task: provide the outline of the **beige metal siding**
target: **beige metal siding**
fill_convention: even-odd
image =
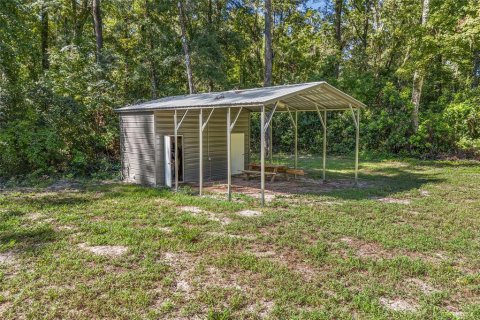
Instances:
[[[216,109],[212,115],[203,135],[204,165],[204,180],[219,179],[226,178],[227,172],[226,123],[227,109]],[[190,110],[184,120],[178,132],[178,134],[183,136],[184,150],[184,182],[198,182],[199,166],[199,110]],[[164,170],[165,162],[164,151],[164,135],[174,135],[174,111],[156,111],[155,116],[157,152],[157,185],[165,185]],[[243,132],[245,135],[245,163],[248,163],[249,137],[249,111],[243,110],[232,132]],[[239,109],[232,107],[232,122]],[[182,118],[184,111],[179,109],[178,114],[178,122]],[[204,110],[204,120],[207,119],[210,110]]]
[[[148,185],[155,185],[155,157],[154,134],[154,117],[153,112],[124,113],[120,114],[120,136],[121,150],[122,176],[124,181]]]

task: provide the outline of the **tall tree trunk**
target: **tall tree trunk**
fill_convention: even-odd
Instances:
[[[257,67],[259,80],[260,79],[265,76],[264,75],[264,70],[262,70],[263,61],[262,56],[260,42],[261,44],[261,36],[260,32],[256,32],[259,31],[261,27],[260,28],[259,18],[259,14],[256,13],[260,6],[259,0],[257,0],[253,3],[252,8],[255,13],[254,22],[252,30],[252,40],[254,41],[255,45],[255,55],[257,63],[258,69]]]
[[[271,0],[265,0],[265,13],[264,11],[265,19],[265,31],[264,29],[265,37],[265,44],[264,59],[265,63],[264,76],[264,87],[268,87],[272,85],[273,54],[272,47],[272,9]],[[272,130],[272,121],[266,129],[265,136],[266,136],[265,143],[266,151],[268,157],[272,151],[270,138]],[[267,118],[269,118],[273,115],[269,111]]]
[[[156,99],[157,97],[157,90],[158,92],[157,83],[158,81],[157,70],[154,59],[153,59],[151,55],[150,54],[148,58],[151,70],[151,95],[152,99]],[[149,31],[148,36],[149,46],[150,52],[152,52],[156,49],[153,42],[152,35]]]
[[[472,81],[472,88],[477,88],[480,82],[480,49],[475,49],[473,53],[473,58]]]
[[[208,32],[212,34],[213,34],[214,31],[216,31],[213,22],[213,7],[212,0],[209,0],[208,3],[208,11],[207,15],[208,27]],[[210,76],[208,80],[208,84],[209,92],[213,92],[214,90],[214,82],[211,76]]]
[[[363,34],[362,38],[363,46],[363,51],[364,55],[368,54],[366,53],[368,45],[368,35],[370,24],[370,15],[372,7],[372,4],[370,0],[366,0],[364,5],[365,5],[364,19]]]
[[[423,68],[417,68],[414,73],[413,81],[412,96],[411,101],[414,107],[412,117],[413,127],[415,132],[417,132],[419,125],[419,110],[424,81],[424,72]],[[424,28],[428,20],[429,10],[429,0],[423,0],[422,17],[421,24]]]
[[[186,22],[185,19],[183,5],[181,0],[179,0],[177,4],[178,8],[179,18],[179,22],[181,30],[181,37],[184,54],[186,69],[189,88],[189,93],[191,94],[195,93],[195,89],[193,79],[193,75],[192,71],[190,55],[187,40]]]
[[[334,22],[335,34],[335,38],[337,45],[337,51],[338,49],[337,56],[338,54],[334,67],[334,75],[336,79],[338,79],[340,72],[340,63],[342,56],[343,49],[342,30],[341,26],[342,22],[343,4],[343,0],[335,0],[335,13]]]
[[[48,43],[49,27],[49,20],[48,9],[46,6],[42,6],[41,13],[41,41],[42,63],[42,69],[46,71],[49,67]]]
[[[423,86],[424,79],[423,74],[420,73],[420,71],[416,70],[414,74],[413,80],[413,84],[412,95],[411,101],[414,107],[413,112],[413,124],[415,132],[418,130],[419,124],[419,108]]]
[[[92,5],[92,12],[94,25],[94,29],[96,38],[96,53],[97,63],[101,64],[102,60],[103,37],[103,28],[101,14],[101,0],[93,0]]]
[[[83,27],[89,16],[89,11],[88,0],[83,0],[81,7],[79,12],[78,7],[77,0],[71,0],[72,15],[73,25],[73,44],[77,44],[81,41]]]
[[[271,0],[265,0],[265,50],[264,54],[265,54],[264,60],[265,60],[264,86],[267,87],[272,85],[272,66],[273,62],[272,39],[272,28],[271,24],[272,12]]]
[[[145,0],[144,5],[144,22],[141,27],[142,34],[144,39],[144,43],[148,46],[149,50],[146,53],[146,59],[150,69],[151,98],[156,99],[158,90],[157,85],[158,79],[156,66],[154,56],[155,47],[153,34],[152,30],[150,26],[152,22],[150,12],[151,9],[149,5],[149,0]]]

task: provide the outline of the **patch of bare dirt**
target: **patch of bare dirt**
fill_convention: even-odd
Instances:
[[[361,257],[376,258],[393,258],[393,253],[386,251],[383,247],[376,243],[372,242],[366,242],[361,240],[348,237],[344,237],[339,240],[345,243],[351,248],[356,251],[356,254]]]
[[[181,253],[165,252],[162,257],[162,261],[167,263],[175,272],[175,276],[174,290],[183,294],[186,300],[190,300],[193,296],[192,288],[190,283],[191,277],[190,275],[198,264],[198,258],[188,253]]]
[[[34,212],[35,213],[30,213],[26,215],[25,214],[25,218],[29,220],[29,222],[36,223],[43,223],[54,224],[56,220],[54,218],[46,216],[45,214]]]
[[[335,201],[320,199],[316,197],[306,197],[298,195],[299,196],[290,196],[288,202],[292,204],[295,204],[317,208],[320,206],[339,206],[345,204],[345,201]]]
[[[26,215],[26,218],[32,221],[37,221],[43,218],[44,216],[43,214],[36,212],[32,213],[28,213],[30,214]]]
[[[244,291],[235,281],[235,274],[229,273],[224,273],[214,267],[210,266],[205,269],[201,269],[200,271],[196,271],[201,261],[201,258],[185,252],[177,253],[167,252],[162,255],[162,260],[168,264],[172,268],[175,273],[175,282],[173,286],[175,291],[181,292],[186,300],[190,300],[194,299],[197,293],[206,287],[213,286],[225,288],[235,288]]]
[[[320,180],[305,178],[299,178],[301,179],[282,180],[278,179],[273,182],[266,181],[265,194],[265,200],[268,202],[275,200],[277,198],[287,198],[293,195],[318,194],[338,189],[356,187],[364,188],[369,186],[368,182],[361,181],[356,186],[353,180],[342,179],[336,180],[328,180],[324,182]],[[249,180],[247,181],[240,177],[234,177],[232,180],[232,192],[246,195],[254,198],[259,199],[261,195],[260,190],[260,185],[258,180]],[[227,184],[223,181],[206,184],[204,188],[205,191],[214,194],[227,194]]]
[[[426,190],[420,190],[420,195],[424,196],[425,197],[430,195],[430,192]]]
[[[153,201],[157,204],[160,205],[168,205],[166,206],[174,205],[174,202],[168,199],[162,198],[157,198]]]
[[[86,243],[82,243],[78,245],[81,249],[85,250],[97,255],[104,256],[113,257],[113,258],[122,256],[123,255],[128,252],[128,247],[122,246],[113,246],[109,245],[99,246],[88,246]]]
[[[224,217],[223,215],[216,213],[205,211],[198,207],[192,206],[184,206],[179,208],[183,211],[188,212],[196,216],[204,215],[208,220],[220,222],[222,225],[226,225],[232,222],[228,217]]]
[[[206,234],[216,237],[226,237],[234,239],[240,239],[251,240],[255,240],[256,238],[255,236],[241,235],[230,234],[225,232],[206,232]]]
[[[253,243],[249,250],[255,257],[266,259],[285,267],[291,271],[298,274],[307,281],[311,281],[316,278],[318,274],[324,271],[310,264],[301,254],[296,251],[291,249],[285,250],[276,247],[272,245],[259,243]]]
[[[416,312],[418,309],[418,304],[404,300],[403,300],[399,298],[394,299],[380,298],[380,303],[386,308],[393,311],[402,312]]]
[[[244,294],[249,297],[255,296],[255,284],[260,282],[253,280],[259,276],[250,271],[227,272],[211,265],[205,265],[203,261],[203,257],[194,255],[186,252],[165,252],[162,256],[160,261],[169,265],[172,269],[174,276],[174,281],[171,286],[171,290],[180,293],[184,301],[192,301],[198,298],[199,294],[206,289],[216,290],[217,289],[235,290]],[[267,316],[273,308],[273,302],[260,298],[254,298],[255,303],[250,305],[245,305],[245,310]],[[175,310],[165,318],[173,318],[177,319],[181,318],[181,310]],[[163,296],[155,305],[160,305],[166,300]],[[207,305],[202,308],[202,313],[207,314],[208,310]],[[206,318],[199,315],[199,319]]]
[[[267,318],[272,311],[275,305],[274,301],[269,301],[265,299],[258,299],[256,303],[254,304],[249,305],[246,309],[250,312],[256,314],[261,319]]]
[[[434,287],[431,285],[420,279],[414,278],[410,278],[405,281],[408,285],[419,290],[425,294],[428,295],[438,292],[438,290]]]
[[[0,303],[0,316],[4,315],[12,305],[12,303],[8,301],[6,302]]]
[[[165,233],[172,233],[173,231],[173,229],[169,227],[158,227],[159,230]]]
[[[227,225],[231,223],[232,221],[230,218],[226,217],[217,217],[213,212],[211,216],[210,215],[210,220],[215,221],[217,221],[221,223],[219,224],[226,225]]]
[[[242,216],[247,217],[261,216],[262,214],[262,212],[253,210],[243,210],[238,212],[237,213],[237,214]]]
[[[231,186],[232,193],[236,194],[235,193],[249,196],[256,199],[260,199],[261,195],[259,186],[242,185],[241,183],[237,183],[235,179]],[[209,193],[216,198],[220,199],[224,199],[227,195],[227,184],[223,183],[214,184],[208,185],[203,189]],[[279,193],[269,190],[267,185],[264,194],[266,202],[270,202],[274,200]],[[252,182],[250,181],[244,181],[247,182]]]
[[[249,288],[243,284],[239,283],[238,278],[238,274],[233,273],[227,273],[223,272],[217,268],[212,266],[208,266],[202,273],[201,276],[205,281],[205,285],[209,287],[217,287],[225,289],[234,289],[238,290],[242,292],[246,292]],[[199,276],[199,274],[196,275]]]
[[[262,319],[268,316],[274,307],[274,302],[261,297],[255,296],[255,289],[255,285],[247,279],[255,278],[254,274],[244,271],[246,274],[226,272],[210,265],[201,273],[201,283],[204,285],[213,289],[218,288],[236,290],[241,292],[250,297],[254,296],[256,297],[253,299],[254,303],[245,306],[246,311],[256,314]],[[197,272],[197,277],[199,276]]]
[[[447,258],[443,253],[439,252],[431,254],[427,254],[405,250],[399,249],[386,249],[381,245],[379,243],[366,241],[349,237],[344,237],[339,240],[349,245],[348,246],[355,251],[357,256],[365,258],[380,259],[393,259],[399,257],[405,256],[412,259],[419,259],[427,262],[434,263],[438,263],[447,259]]]
[[[78,230],[75,226],[65,225],[59,225],[55,227],[56,230],[61,231],[74,231]]]
[[[456,317],[459,318],[463,318],[464,314],[464,312],[460,311],[457,307],[451,306],[450,305],[446,307],[446,310]]]
[[[79,183],[74,181],[62,180],[58,180],[46,188],[44,190],[56,192],[63,191],[79,191],[83,189],[83,185]]]
[[[195,214],[199,214],[203,212],[203,210],[201,208],[193,206],[183,206],[179,208],[183,211],[188,212]]]
[[[10,252],[2,252],[4,253],[0,253],[0,264],[9,265],[15,264],[16,260],[16,257],[14,253]]]
[[[386,197],[382,198],[377,198],[377,201],[385,203],[391,203],[398,204],[409,205],[411,202],[411,200],[407,199],[400,199],[389,197]]]

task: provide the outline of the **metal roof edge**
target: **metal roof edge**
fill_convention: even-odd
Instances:
[[[367,106],[362,102],[356,99],[350,95],[339,89],[333,86],[326,82],[324,82],[324,83],[329,90],[333,91],[338,94],[345,96],[349,100],[353,100],[351,101],[357,104],[362,108],[366,108]]]
[[[317,87],[323,87],[334,94],[342,97],[351,102],[355,107],[364,108],[368,107],[365,104],[333,86],[325,81],[318,81],[314,82],[310,82],[294,84],[280,85],[269,87],[263,87],[244,89],[232,90],[213,92],[170,96],[154,100],[142,102],[142,103],[127,105],[113,110],[117,113],[134,112],[138,112],[142,111],[145,112],[163,110],[188,109],[213,108],[237,107],[248,106],[257,107],[270,104],[275,102],[301,93]],[[287,94],[261,102],[255,103],[231,103],[223,105],[201,106],[195,105],[175,107],[146,107],[142,105],[159,101],[165,98],[194,96],[208,94],[220,94],[228,92],[247,91],[261,90],[262,89],[280,87],[286,87],[303,86],[307,86],[308,87],[299,89]]]
[[[358,100],[341,90],[331,85],[325,81],[322,81],[318,82],[312,82],[313,85],[307,88],[302,89],[283,96],[279,98],[271,99],[264,103],[265,104],[270,104],[275,102],[295,95],[312,89],[316,87],[320,87],[322,86],[326,87],[327,90],[333,91],[334,94],[339,95],[346,98],[348,100],[349,100],[357,106],[361,108],[366,108],[367,106],[365,104]],[[304,83],[307,84],[309,83]]]
[[[165,111],[181,110],[188,109],[194,109],[192,110],[201,109],[217,108],[238,107],[261,107],[264,103],[237,103],[235,104],[214,105],[204,106],[195,106],[197,105],[190,106],[172,107],[164,108],[166,107],[157,108],[159,107],[154,107],[146,109],[141,107],[135,108],[124,109],[125,107],[115,109],[114,112],[118,113],[135,112],[142,111],[142,112]]]
[[[308,87],[303,89],[300,89],[294,92],[287,94],[284,95],[280,97],[268,100],[263,103],[264,105],[272,103],[289,97],[311,89],[322,85],[326,83],[325,81],[318,81],[320,82],[315,82],[303,83],[303,85],[307,85],[310,84],[312,85]],[[297,84],[300,85],[302,84]]]

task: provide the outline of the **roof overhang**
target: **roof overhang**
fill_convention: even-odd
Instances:
[[[271,106],[277,104],[277,111],[285,111],[288,109],[298,111],[316,111],[320,110],[333,111],[339,111],[352,109],[365,108],[365,104],[325,82],[308,83],[242,90],[236,90],[221,92],[186,95],[169,97],[134,105],[127,106],[116,110],[118,112],[135,112],[165,110],[171,110],[225,108],[232,107],[234,108],[243,107],[253,112],[260,111],[262,106]]]

